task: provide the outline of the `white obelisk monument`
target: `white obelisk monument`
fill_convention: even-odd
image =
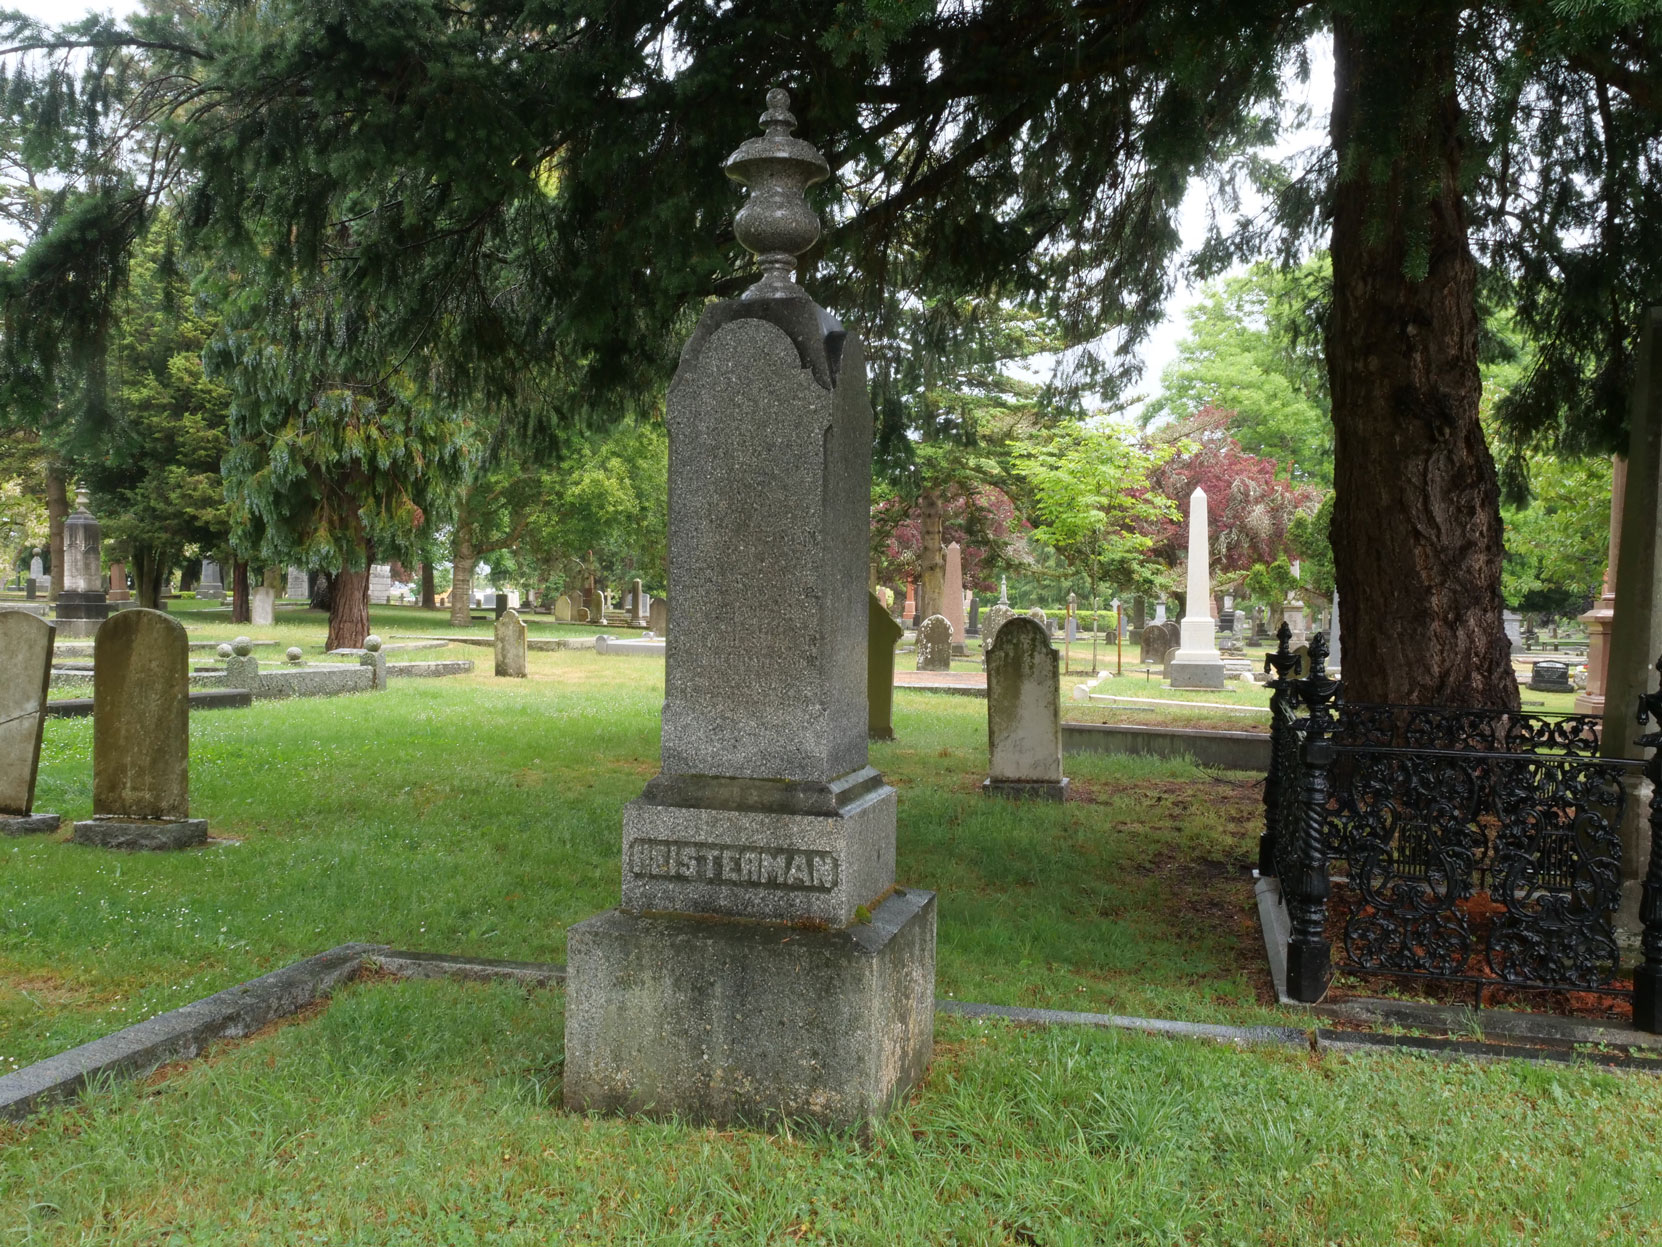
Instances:
[[[1211,613],[1209,557],[1208,502],[1204,491],[1198,488],[1192,493],[1190,506],[1186,610],[1180,625],[1180,647],[1170,661],[1170,684],[1171,688],[1224,689],[1226,675],[1221,654],[1216,646],[1216,623]]]

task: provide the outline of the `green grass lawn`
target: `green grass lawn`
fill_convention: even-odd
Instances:
[[[559,1108],[562,1021],[559,991],[368,978],[289,1024],[0,1133],[0,1241],[24,1243],[1380,1243],[1641,1243],[1662,1220],[1662,1152],[1650,1123],[1662,1106],[1662,1084],[1639,1075],[1434,1062],[1405,1056],[1309,1057],[1088,1032],[940,1019],[930,1081],[868,1142],[812,1131],[774,1135],[566,1116]],[[529,681],[496,681],[480,650],[475,677],[394,682],[387,692],[193,716],[192,802],[223,843],[179,854],[121,855],[41,837],[0,843],[0,1070],[33,1060],[348,939],[502,958],[563,961],[565,926],[616,902],[621,807],[655,771],[662,663],[581,653],[532,653]],[[1260,820],[1259,791],[1244,777],[1209,777],[1182,763],[1070,755],[1076,798],[1065,805],[1013,805],[984,799],[985,702],[896,691],[897,742],[873,747],[873,760],[900,789],[899,880],[939,890],[939,994],[963,999],[1209,1020],[1287,1020],[1268,1003],[1248,880]],[[89,813],[91,720],[50,721],[37,803],[72,818]]]

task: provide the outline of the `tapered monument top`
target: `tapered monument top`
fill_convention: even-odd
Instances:
[[[820,222],[804,195],[806,188],[828,178],[830,170],[826,160],[810,142],[790,136],[797,123],[786,90],[775,88],[767,93],[768,110],[759,118],[765,133],[742,144],[724,163],[726,175],[749,188],[748,199],[735,218],[735,233],[740,243],[758,257],[764,276],[744,293],[744,299],[803,296],[805,292],[793,279],[797,257],[810,248],[820,237]]]

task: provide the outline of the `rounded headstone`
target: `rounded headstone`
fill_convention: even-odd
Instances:
[[[231,643],[220,643],[215,650],[218,657],[223,659],[232,657],[235,651]]]
[[[376,634],[369,634],[365,639],[362,647],[366,652],[373,653],[379,652],[382,649],[383,643],[382,639]]]
[[[246,636],[238,636],[231,644],[232,652],[239,657],[247,657],[251,655],[253,647],[253,640]]]
[[[286,651],[286,657],[289,662],[299,664],[303,659],[304,655],[301,647],[295,646],[291,646]]]

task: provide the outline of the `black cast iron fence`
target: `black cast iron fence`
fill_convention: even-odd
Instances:
[[[1339,683],[1326,675],[1326,637],[1315,634],[1301,675],[1285,624],[1269,657],[1272,744],[1258,870],[1278,879],[1289,919],[1287,992],[1301,1002],[1321,999],[1335,964],[1352,970],[1492,986],[1583,991],[1634,997],[1635,1026],[1662,1031],[1662,851],[1653,851],[1642,892],[1643,958],[1628,989],[1613,926],[1623,886],[1621,827],[1629,777],[1643,765],[1653,781],[1662,779],[1662,749],[1647,763],[1598,757],[1601,719],[1473,709],[1346,703]],[[1638,721],[1659,728],[1640,743],[1662,745],[1662,692],[1643,699]],[[1662,782],[1649,809],[1651,844],[1662,847]]]

